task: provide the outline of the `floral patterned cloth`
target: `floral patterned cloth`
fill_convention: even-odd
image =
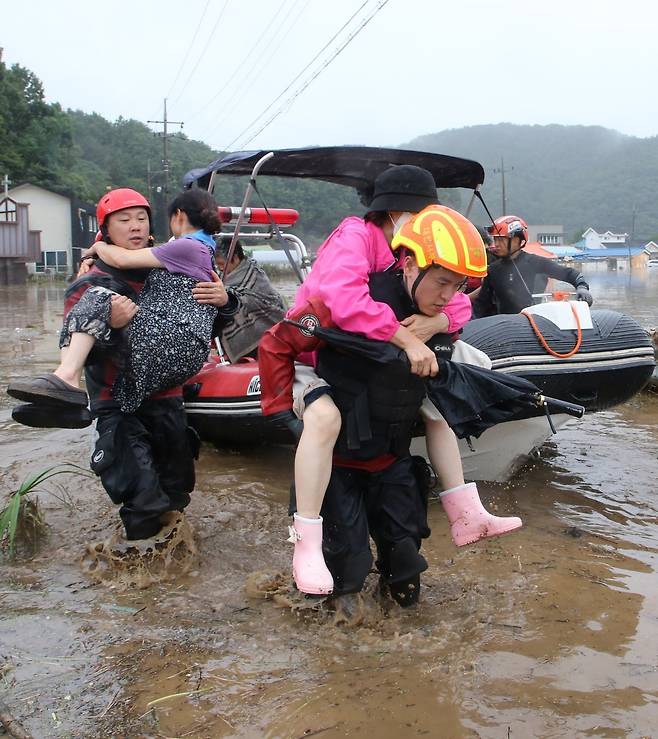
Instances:
[[[151,269],[140,295],[139,309],[128,326],[122,332],[124,336],[122,369],[114,384],[112,393],[124,413],[132,413],[152,394],[181,384],[198,372],[208,357],[213,325],[218,309],[211,305],[197,303],[192,294],[197,279],[160,268]],[[67,316],[60,337],[60,347],[69,346],[71,332],[91,333],[100,343],[109,344],[114,333],[109,324],[112,291],[102,287],[89,288]]]

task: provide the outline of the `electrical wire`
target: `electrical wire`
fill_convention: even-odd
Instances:
[[[214,33],[224,13],[229,2],[229,0],[225,0],[224,4],[216,20],[200,55],[182,87],[181,93],[176,98],[173,103],[177,102],[182,97],[186,90],[187,85],[196,71],[210,44],[214,39]]]
[[[188,121],[192,120],[209,107],[233,82],[236,74],[248,60],[260,43],[263,38],[269,30],[272,22],[278,15],[288,0],[284,0],[266,23],[261,33],[245,56],[235,67],[231,73],[227,75],[227,81],[215,94],[211,99],[204,103],[202,107],[187,117]]]
[[[353,34],[350,35],[343,45],[339,47],[329,59],[290,97],[268,121],[249,138],[242,143],[240,148],[244,148],[269,126],[278,116],[291,106],[294,102],[308,87],[342,52],[390,0],[380,0],[378,5],[371,14],[370,16],[366,18]],[[230,148],[240,137],[240,135],[233,139],[224,150],[228,151]]]
[[[169,98],[179,78],[185,64],[186,63],[197,36],[211,0],[207,0],[191,40],[188,46],[182,61],[179,67],[175,77],[166,96],[168,98]]]
[[[286,30],[279,38],[278,43],[271,47],[265,47],[266,52],[269,48],[270,53],[258,67],[263,57],[263,53],[258,57],[241,82],[229,98],[225,101],[223,101],[226,111],[222,117],[211,124],[212,128],[208,128],[199,136],[202,140],[207,137],[209,131],[213,131],[221,127],[224,122],[232,115],[235,105],[242,100],[249,90],[249,85],[257,80],[258,76],[254,79],[252,74],[259,68],[261,71],[266,68],[269,61],[276,53],[290,33],[294,28],[308,7],[310,0],[305,0],[303,8],[299,11],[294,19],[290,24],[286,25]],[[294,11],[301,0],[295,0],[279,27],[274,33],[275,38],[280,29]]]
[[[343,25],[315,55],[274,100],[272,100],[266,108],[241,131],[234,141],[240,138],[268,112],[294,84],[313,64],[320,56],[350,24],[354,19],[368,3],[369,0],[365,0],[355,13],[351,15],[347,21]]]

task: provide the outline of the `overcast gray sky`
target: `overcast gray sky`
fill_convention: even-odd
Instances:
[[[508,121],[525,124],[597,124],[641,137],[658,134],[655,31],[658,12],[653,2],[599,0],[595,4],[568,0],[499,0],[452,0],[296,0],[114,0],[107,2],[72,0],[26,0],[4,4],[0,29],[5,64],[18,63],[33,70],[44,83],[48,100],[115,120],[119,115],[144,121],[162,118],[163,98],[168,97],[169,119],[185,121],[185,133],[216,148],[266,148],[342,144],[397,145],[423,134],[470,125]],[[372,19],[294,101],[290,99],[370,15]],[[354,19],[330,44],[331,40],[356,12]],[[253,137],[277,113],[273,121]]]

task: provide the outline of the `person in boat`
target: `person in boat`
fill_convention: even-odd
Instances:
[[[332,473],[321,511],[324,522],[324,556],[334,581],[334,595],[361,591],[372,564],[369,540],[370,535],[377,545],[377,566],[382,582],[399,605],[408,606],[417,602],[420,591],[420,574],[428,565],[420,552],[421,540],[429,535],[426,512],[430,473],[424,460],[410,456],[410,442],[421,408],[426,418],[442,418],[426,396],[425,378],[410,372],[406,361],[382,364],[344,352],[328,343],[317,351],[316,373],[330,385],[334,402],[341,413],[342,423],[333,457]],[[413,314],[432,316],[465,286],[466,278],[486,274],[486,255],[482,240],[474,226],[462,215],[446,206],[428,206],[398,230],[390,246],[401,254],[397,268],[370,276],[369,287],[371,298],[389,307],[400,321]],[[513,531],[523,525],[518,517],[494,517],[482,506],[475,483],[464,484],[459,451],[455,447],[453,465],[461,471],[458,484],[439,495],[449,519],[453,541],[458,547]],[[432,351],[442,356],[450,356],[455,335],[436,335],[428,342]],[[294,536],[299,546],[308,547],[314,544],[299,533],[295,521]],[[307,315],[312,315],[313,301],[308,301]]]
[[[528,227],[524,220],[514,215],[506,215],[495,220],[488,230],[494,240],[492,251],[497,258],[483,282],[479,292],[473,303],[473,317],[477,318],[500,314],[517,313],[534,303],[533,294],[545,293],[549,277],[574,285],[579,300],[585,300],[591,307],[593,300],[588,284],[580,271],[558,264],[553,260],[523,251],[528,241]]]
[[[303,419],[303,430],[295,458],[295,483],[297,503],[294,525],[296,539],[293,560],[293,575],[298,588],[304,592],[319,594],[327,593],[332,586],[319,544],[322,539],[322,519],[319,512],[331,469],[332,452],[341,427],[340,417],[336,420],[337,409],[331,398],[331,385],[305,365],[296,365],[293,384],[293,360],[302,353],[314,350],[317,342],[311,335],[305,336],[285,322],[275,327],[263,337],[259,352],[261,387],[261,403],[264,415],[282,419],[294,415]],[[433,305],[431,312],[412,311],[399,318],[388,304],[377,301],[367,292],[372,308],[369,316],[359,324],[355,332],[373,338],[381,338],[373,330],[378,318],[393,316],[394,325],[421,331],[423,347],[431,352],[434,366],[422,371],[407,351],[413,373],[422,377],[436,374],[436,356],[423,342],[440,333],[454,334],[460,327],[459,319],[445,315],[453,305],[467,306],[465,322],[470,314],[470,302],[464,294],[453,291],[439,304]],[[429,457],[445,488],[458,488],[464,484],[460,456],[455,436],[439,414],[424,413]],[[349,312],[349,304],[334,311],[327,303],[332,293],[322,295],[319,287],[306,291],[306,301],[301,303],[299,295],[294,309],[287,316],[301,323],[331,323],[344,329]],[[384,230],[387,246],[394,237],[393,228],[386,206],[403,205],[396,191],[379,193],[375,182],[375,195],[365,222],[376,223]],[[487,365],[489,358],[459,342],[462,346],[458,352],[460,360]],[[419,191],[428,197],[430,187],[435,191],[433,179],[420,180],[427,189]],[[299,544],[304,538],[315,543],[314,547]],[[418,205],[420,197],[417,191],[412,205]],[[305,474],[308,465],[313,465],[312,473]],[[393,258],[392,267],[396,261],[389,245],[389,253]]]
[[[174,240],[161,248],[146,248],[152,243],[150,204],[139,192],[125,188],[108,192],[97,205],[97,216],[104,242],[92,267],[66,291],[65,318],[61,340],[65,362],[67,344],[82,333],[90,335],[93,348],[85,364],[86,385],[89,392],[91,416],[86,409],[86,394],[77,386],[75,373],[51,374],[8,387],[9,394],[31,403],[14,409],[14,417],[30,425],[82,427],[89,424],[92,415],[97,418],[98,437],[90,463],[113,502],[121,505],[120,516],[129,541],[154,536],[162,527],[161,517],[169,511],[182,510],[188,505],[195,480],[194,461],[199,449],[198,437],[187,426],[180,384],[152,392],[130,411],[123,411],[115,392],[126,369],[120,329],[133,322],[132,341],[141,340],[133,325],[136,317],[148,313],[140,296],[150,284],[151,301],[156,293],[181,316],[196,317],[190,285],[197,283],[188,264],[184,276],[179,262],[196,262],[202,267],[198,273],[207,279],[207,266],[212,263],[209,238],[200,233],[186,245],[186,254]],[[172,204],[171,221],[174,234],[191,234],[215,228],[208,202],[177,198]],[[167,343],[147,341],[147,350],[164,356],[160,366],[169,366],[175,353]],[[222,285],[215,287],[214,305],[221,311],[229,300]],[[161,283],[161,277],[168,273],[181,276],[168,291]],[[211,327],[215,311],[200,305],[199,312]],[[137,259],[124,262],[124,254],[136,255]],[[204,336],[206,355],[209,341]]]
[[[220,312],[215,322],[214,332],[219,338],[223,350],[230,361],[235,362],[244,357],[256,357],[258,344],[264,332],[284,318],[286,308],[283,299],[255,260],[245,255],[242,244],[238,240],[229,264],[226,263],[231,240],[231,236],[221,236],[217,241],[215,256],[218,269],[223,275],[231,312]],[[199,282],[192,292],[195,298],[201,302],[206,301],[206,293],[212,300],[216,283]]]

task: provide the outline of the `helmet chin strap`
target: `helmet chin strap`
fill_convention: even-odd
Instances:
[[[424,277],[428,269],[421,269],[418,275],[414,281],[410,291],[412,300],[415,307],[417,307],[416,297],[416,291],[420,283]]]
[[[526,245],[528,241],[522,240],[520,241],[520,245],[518,249],[513,252],[512,249],[512,239],[515,237],[506,236],[507,242],[507,253],[501,258],[511,260],[514,254],[515,254],[522,250]]]
[[[512,255],[512,238],[508,236],[504,238],[506,238],[507,248],[507,252],[508,253],[504,254],[503,259],[511,259]]]

